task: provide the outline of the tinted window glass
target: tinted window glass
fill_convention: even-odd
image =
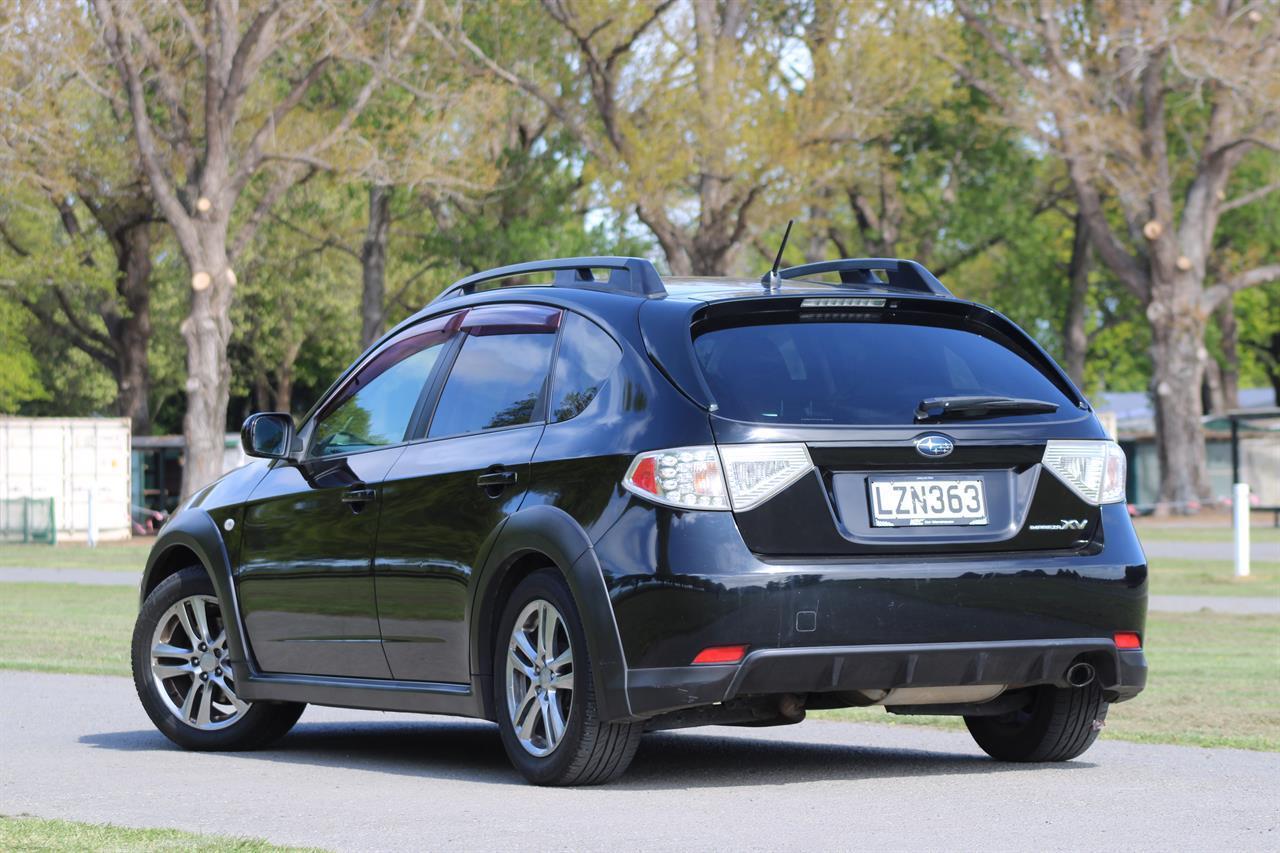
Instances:
[[[611,337],[592,322],[578,315],[566,312],[553,378],[550,410],[552,422],[571,419],[584,411],[596,396],[620,360],[623,353]]]
[[[530,334],[501,334],[466,337],[443,390],[430,426],[429,437],[433,438],[525,424],[532,420],[546,379],[555,338],[552,332]]]
[[[965,395],[995,395],[1038,399],[1057,404],[1062,411],[1074,406],[1051,380],[1019,355],[995,341],[961,329],[890,323],[832,322],[746,326],[714,330],[695,338],[695,349],[710,388],[724,417],[751,422],[842,425],[914,423],[915,408],[924,398]],[[1018,419],[1053,417],[1018,414]]]
[[[405,339],[391,345],[362,370],[320,415],[312,440],[311,456],[322,456],[353,452],[402,442],[425,383],[444,346],[444,335],[435,333]]]

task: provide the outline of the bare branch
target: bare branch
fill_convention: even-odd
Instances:
[[[1204,303],[1207,309],[1212,310],[1231,295],[1237,292],[1251,287],[1269,283],[1280,280],[1280,264],[1271,264],[1254,268],[1206,289],[1204,296]]]
[[[340,241],[334,236],[321,237],[312,233],[276,214],[269,214],[269,218],[274,222],[302,236],[323,248],[333,248],[351,256],[356,260],[360,260],[360,253]]]
[[[0,239],[16,254],[20,257],[30,257],[30,251],[26,249],[16,241],[4,220],[0,219]]]
[[[114,374],[118,369],[118,362],[113,351],[103,349],[92,342],[81,337],[74,328],[69,328],[67,324],[60,323],[54,314],[45,309],[38,301],[19,293],[17,297],[18,302],[47,329],[54,335],[66,336],[74,346],[87,354]]]
[[[218,113],[224,122],[233,124],[247,87],[248,81],[267,54],[276,48],[276,44],[263,42],[263,35],[273,23],[280,10],[280,0],[275,0],[255,17],[241,39],[232,59],[229,74],[223,91]]]
[[[1222,203],[1219,210],[1224,213],[1240,208],[1259,200],[1273,192],[1280,190],[1280,182],[1274,182]]]
[[[201,28],[186,8],[184,3],[179,2],[172,4],[171,8],[183,25],[192,43],[203,56],[207,56],[207,49]]]
[[[193,250],[197,243],[187,212],[175,193],[173,183],[161,161],[147,109],[140,73],[133,60],[128,37],[116,17],[112,0],[94,0],[94,5],[105,26],[104,37],[126,89],[140,158],[155,198],[184,248]]]
[[[483,70],[492,76],[530,95],[542,103],[586,150],[594,156],[603,157],[605,153],[596,140],[566,101],[551,94],[533,81],[502,66],[494,60],[459,27],[447,35],[431,21],[427,21],[422,25],[435,39],[458,59]],[[456,44],[461,44],[470,55],[470,59],[457,50]]]
[[[287,95],[276,106],[254,134],[243,155],[232,180],[233,192],[238,193],[248,181],[261,162],[261,149],[268,136],[272,134],[283,119],[297,106],[310,88],[318,79],[335,57],[331,54],[327,54],[315,62],[303,76],[293,86]]]

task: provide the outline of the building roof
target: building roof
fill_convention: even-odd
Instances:
[[[1129,438],[1151,436],[1154,432],[1154,412],[1149,392],[1101,392],[1093,396],[1092,403],[1098,413],[1113,413],[1116,419],[1116,429],[1119,436]],[[1235,411],[1263,414],[1277,405],[1274,390],[1270,388],[1246,388],[1239,391],[1240,409]],[[1220,416],[1209,416],[1204,420],[1209,429],[1228,429],[1227,420]]]

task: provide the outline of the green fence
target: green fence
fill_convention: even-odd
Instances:
[[[17,498],[0,500],[0,542],[46,543],[51,545],[56,543],[56,523],[53,497],[47,498]]]

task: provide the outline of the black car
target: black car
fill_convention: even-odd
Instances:
[[[464,278],[361,355],[296,428],[288,414],[259,413],[244,423],[243,446],[256,460],[193,495],[164,528],[147,562],[132,655],[136,686],[148,714],[167,737],[189,749],[244,749],[264,745],[293,726],[305,703],[468,716],[496,721],[511,761],[533,783],[598,784],[624,771],[645,731],[710,724],[767,725],[800,722],[807,710],[879,705],[896,714],[960,714],[980,746],[998,760],[1059,761],[1076,757],[1094,741],[1111,704],[1143,689],[1147,564],[1124,504],[1126,462],[1077,389],[1032,338],[995,311],[954,297],[924,268],[908,260],[860,259],[801,265],[755,280],[665,278],[642,259],[591,257],[513,265]]]

